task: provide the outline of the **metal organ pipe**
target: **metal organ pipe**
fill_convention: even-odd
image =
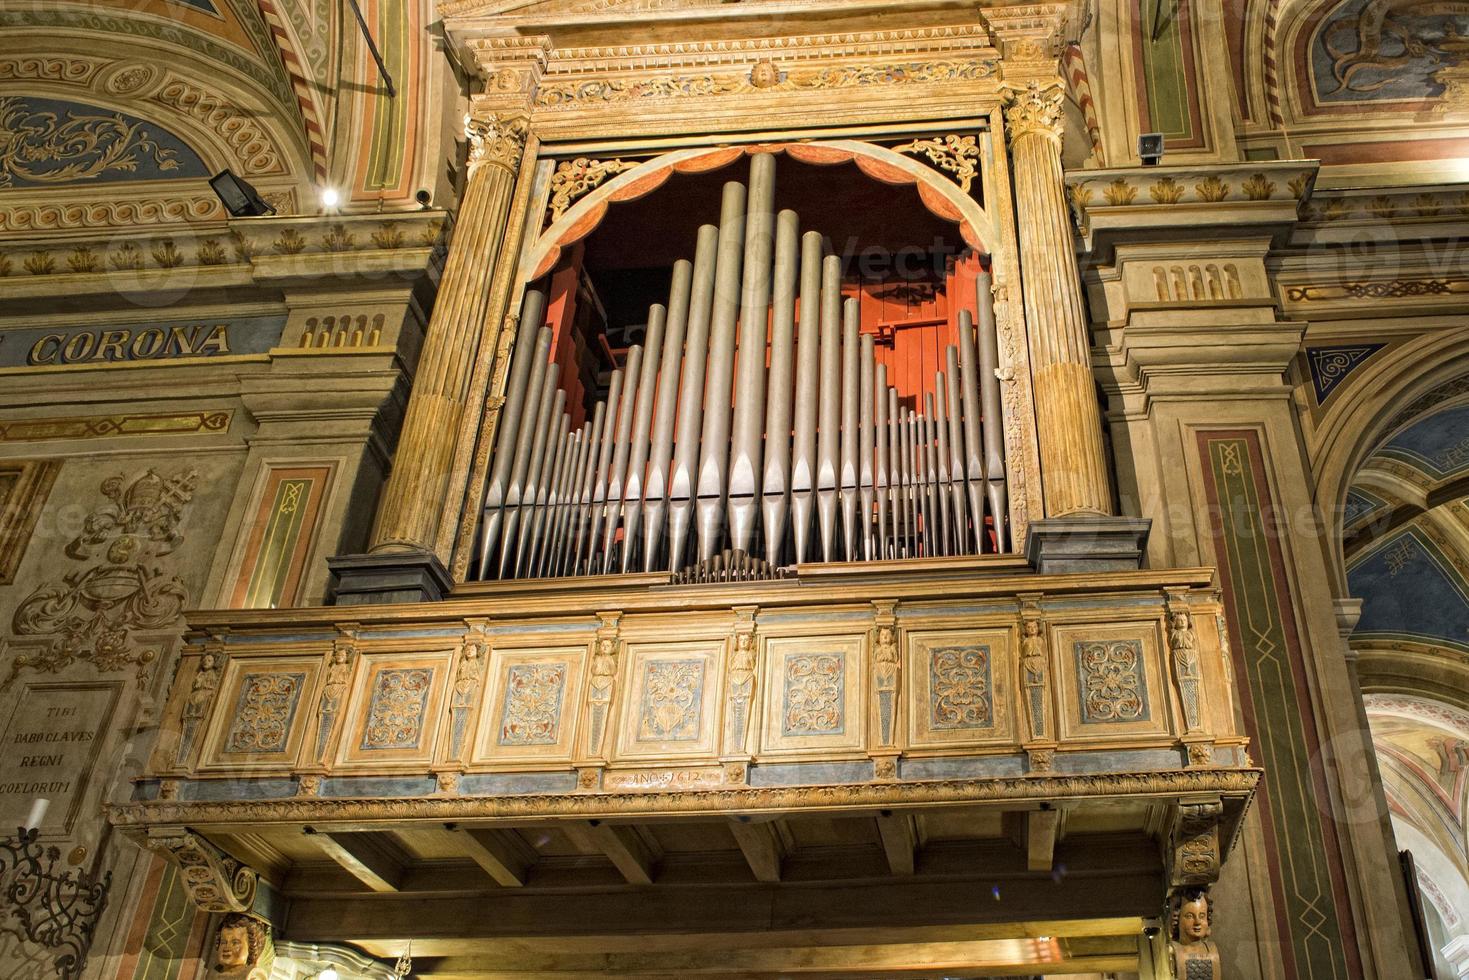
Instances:
[[[488,577],[490,557],[498,541],[502,518],[502,510],[514,455],[514,447],[523,417],[524,405],[539,332],[544,314],[546,295],[542,288],[527,289],[522,305],[503,405],[499,417],[494,463],[487,481],[483,506],[484,516],[479,559],[480,578]]]
[[[723,186],[719,224],[700,227],[693,259],[674,262],[666,304],[650,307],[644,344],[629,347],[624,365],[612,371],[607,397],[591,406],[591,418],[573,431],[545,317],[546,293],[528,288],[506,383],[504,410],[485,487],[479,566],[482,575],[541,576],[683,569],[693,543],[712,578],[757,576],[765,563],[867,560],[1007,551],[1007,494],[998,349],[990,274],[977,274],[977,309],[957,311],[957,344],[946,347],[929,391],[900,394],[890,365],[877,363],[877,337],[862,332],[862,298],[843,296],[842,263],[816,230],[803,233],[795,211],[775,211],[775,157],[752,154],[749,187],[733,181]]]
[[[746,219],[736,367],[737,384],[726,489],[731,548],[748,553],[752,541],[760,505],[766,399],[766,366],[775,224],[774,203],[776,162],[773,154],[762,153],[751,156],[751,178]]]
[[[793,398],[796,288],[799,271],[799,217],[794,211],[782,210],[777,217],[772,300],[770,356],[765,427],[765,464],[761,484],[765,555],[774,562],[778,562],[786,527],[789,502]]]

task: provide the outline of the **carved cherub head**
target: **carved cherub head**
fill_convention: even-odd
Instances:
[[[1173,917],[1173,935],[1176,941],[1186,944],[1194,944],[1202,942],[1210,936],[1212,929],[1212,904],[1206,889],[1200,888],[1190,888],[1184,890],[1176,899],[1176,910]]]
[[[238,913],[225,916],[216,933],[214,947],[215,970],[228,975],[256,966],[265,947],[266,933],[264,924],[250,916]]]
[[[757,88],[768,88],[780,83],[780,72],[771,60],[766,59],[759,62],[753,67],[750,77],[750,84]]]
[[[1023,635],[1026,637],[1039,637],[1042,626],[1038,620],[1026,620],[1023,626]]]

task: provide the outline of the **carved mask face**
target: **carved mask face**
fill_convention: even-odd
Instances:
[[[216,956],[217,968],[223,970],[231,970],[249,966],[249,932],[243,927],[221,927],[216,940]]]
[[[1187,943],[1195,943],[1206,939],[1210,934],[1208,907],[1208,898],[1201,897],[1193,901],[1182,904],[1179,912],[1178,927],[1179,939]]]

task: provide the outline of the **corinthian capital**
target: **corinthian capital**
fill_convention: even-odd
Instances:
[[[465,130],[469,143],[469,155],[468,164],[471,172],[486,164],[493,164],[513,171],[518,168],[529,132],[529,120],[526,115],[519,113],[489,114],[483,117],[465,116]]]
[[[1032,79],[1022,85],[1008,85],[1009,99],[1005,109],[1005,116],[1008,134],[1012,142],[1026,135],[1038,134],[1060,142],[1064,129],[1063,109],[1064,91],[1059,81],[1042,82]]]

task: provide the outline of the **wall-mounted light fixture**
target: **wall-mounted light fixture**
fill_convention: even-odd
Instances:
[[[228,212],[233,217],[258,216],[275,213],[275,208],[264,201],[254,187],[227,168],[209,179],[210,185]]]

